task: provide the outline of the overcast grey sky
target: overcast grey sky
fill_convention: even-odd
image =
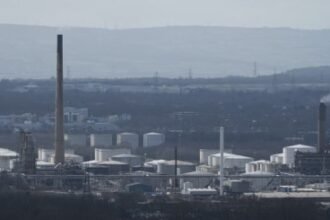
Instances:
[[[10,23],[40,25],[63,26],[103,27],[110,28],[131,28],[176,25],[206,25],[229,26],[254,27],[289,27],[311,29],[317,29],[330,28],[330,0],[0,0],[0,23]]]

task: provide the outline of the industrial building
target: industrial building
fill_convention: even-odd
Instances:
[[[90,137],[90,146],[93,147],[111,147],[113,145],[112,142],[112,134],[91,134]]]
[[[20,156],[19,155],[17,152],[12,151],[8,149],[2,148],[0,148],[0,171],[9,170],[11,169],[11,160],[16,159]]]
[[[165,141],[165,135],[160,133],[152,132],[151,132],[143,135],[143,146],[144,148],[149,147],[158,146],[164,143]]]
[[[139,136],[137,134],[128,132],[125,132],[117,134],[117,145],[121,145],[129,147],[133,149],[137,149],[139,146]]]
[[[218,195],[217,187],[222,196],[224,182],[229,188],[228,192],[237,193],[251,190],[255,192],[267,190],[273,190],[283,182],[292,184],[301,177],[296,173],[317,175],[324,174],[330,174],[330,164],[329,147],[326,143],[325,115],[326,109],[325,103],[320,105],[319,129],[318,137],[319,150],[312,146],[302,145],[285,146],[282,153],[271,155],[270,161],[264,160],[253,161],[251,157],[224,152],[223,129],[220,129],[220,146],[223,158],[219,149],[200,149],[200,164],[197,168],[193,162],[177,160],[177,151],[173,160],[153,160],[144,162],[145,158],[130,153],[139,147],[139,138],[138,134],[126,132],[117,135],[117,147],[112,146],[113,138],[111,134],[90,134],[90,146],[95,147],[94,151],[95,159],[84,162],[81,156],[74,154],[73,150],[64,148],[64,139],[67,146],[86,146],[87,140],[84,134],[64,134],[64,123],[80,123],[86,120],[88,116],[88,109],[63,108],[63,70],[62,37],[58,36],[58,68],[57,75],[55,137],[55,149],[38,149],[38,161],[33,156],[34,151],[24,145],[20,154],[6,149],[0,149],[0,170],[10,170],[16,162],[20,162],[28,167],[32,164],[48,178],[57,184],[56,189],[60,188],[62,183],[74,176],[79,182],[92,183],[95,188],[100,185],[110,191],[123,190],[124,188],[129,192],[151,192],[155,190],[167,192],[170,186],[174,191],[179,182],[184,194],[195,196]],[[159,146],[165,142],[165,134],[151,132],[143,135],[143,147]],[[288,166],[290,172],[285,175],[275,169],[279,165]],[[65,172],[76,166],[80,170],[76,176]],[[28,178],[44,179],[40,172],[35,175],[28,175],[33,173],[26,172]],[[236,170],[230,174],[229,170]],[[100,129],[103,126],[100,121]],[[132,168],[141,169],[137,171]]]
[[[295,156],[295,172],[304,174],[309,175],[322,175],[320,174],[329,175],[330,173],[330,158],[329,154],[321,153],[309,153],[297,152]]]
[[[257,172],[241,174],[240,179],[240,180],[244,180],[248,182],[249,182],[250,187],[250,191],[254,192],[267,191],[272,190],[281,184],[280,179],[281,178],[274,178],[274,173],[268,172],[257,171]]]
[[[313,153],[317,152],[317,151],[316,147],[299,144],[298,145],[294,145],[285,147],[283,149],[283,164],[287,165],[289,168],[293,168],[295,164],[295,156],[296,152],[308,152]]]
[[[318,150],[311,152],[297,152],[295,156],[295,171],[304,174],[311,175],[330,174],[330,146],[327,142],[326,131],[326,120],[327,108],[326,104],[321,102],[319,106],[318,123]]]

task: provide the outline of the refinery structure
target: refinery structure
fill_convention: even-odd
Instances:
[[[6,149],[0,149],[0,169],[8,172],[9,176],[22,178],[24,183],[32,190],[72,191],[93,193],[112,192],[137,192],[153,194],[169,194],[195,197],[216,197],[230,195],[246,195],[257,194],[261,196],[278,196],[277,192],[285,191],[296,196],[306,196],[306,191],[313,197],[321,195],[330,197],[328,190],[330,186],[330,148],[326,140],[326,102],[322,100],[319,106],[318,129],[318,140],[317,147],[300,144],[284,146],[282,151],[261,160],[257,160],[248,156],[235,154],[226,150],[224,128],[219,126],[219,148],[215,149],[201,148],[198,162],[180,160],[175,147],[172,159],[152,158],[140,153],[140,148],[157,148],[161,151],[161,147],[166,141],[165,134],[158,131],[151,131],[143,134],[127,131],[112,133],[92,133],[88,134],[76,133],[65,133],[64,121],[78,124],[88,116],[88,109],[64,108],[63,81],[63,35],[57,35],[57,69],[56,86],[54,147],[48,147],[36,149],[33,133],[20,129],[20,146],[17,152]],[[72,149],[78,146],[88,146],[92,152],[90,160],[86,160]]]

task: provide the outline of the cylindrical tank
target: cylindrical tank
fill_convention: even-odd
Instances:
[[[93,147],[108,147],[112,146],[112,134],[91,134],[90,137],[90,146]]]
[[[95,160],[98,161],[107,161],[113,157],[114,156],[121,154],[130,154],[132,150],[124,148],[110,149],[101,149],[95,148]]]
[[[218,167],[220,162],[219,159],[219,157],[215,156],[212,155],[211,158],[211,166],[214,167]]]
[[[245,172],[247,173],[251,173],[256,171],[255,164],[251,163],[247,163],[245,166]]]
[[[17,159],[10,159],[9,162],[9,169],[12,170],[17,168],[18,165],[19,167],[19,160]]]
[[[270,156],[270,162],[272,163],[279,164],[283,164],[283,155],[282,153],[280,154],[275,154]]]
[[[38,149],[38,160],[46,162],[49,162],[51,157],[55,152],[55,150],[53,149]]]
[[[279,155],[275,157],[275,163],[279,164],[283,164],[283,155]]]
[[[143,147],[148,147],[157,146],[163,144],[165,141],[165,135],[163,134],[154,132],[150,132],[143,135]]]
[[[213,154],[219,153],[219,150],[217,149],[200,149],[200,164],[208,164],[208,157]]]
[[[139,144],[139,138],[137,134],[128,132],[122,132],[124,133],[117,134],[117,145],[124,145],[130,147],[134,149],[138,148]]]
[[[314,147],[302,145],[292,145],[294,146],[290,146],[283,148],[283,163],[287,165],[291,168],[294,167],[295,159],[295,155],[297,151],[302,152],[316,152],[316,148]]]
[[[295,150],[292,148],[291,148],[285,147],[287,148],[283,148],[283,160],[284,164],[286,164],[290,166],[292,163],[293,165],[294,154]]]
[[[95,148],[94,153],[94,158],[96,161],[100,161],[99,156],[99,149]]]

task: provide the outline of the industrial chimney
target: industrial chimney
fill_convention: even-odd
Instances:
[[[318,148],[320,153],[324,153],[326,146],[326,107],[325,103],[321,102],[319,106],[318,126]]]
[[[58,34],[57,39],[57,70],[56,91],[55,112],[55,164],[62,163],[63,165],[64,161],[64,127],[63,120],[64,122],[63,103],[63,36]]]

